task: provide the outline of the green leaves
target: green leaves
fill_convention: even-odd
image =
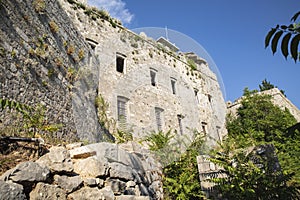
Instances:
[[[289,33],[285,35],[282,40],[281,47],[281,51],[285,58],[287,59],[288,53],[289,55],[288,51],[288,47],[289,41],[291,37],[291,35],[293,34]]]
[[[298,47],[300,38],[300,34],[297,34],[292,40],[292,42],[291,40],[290,50],[292,57],[295,61],[296,62],[298,58]]]
[[[273,54],[276,52],[277,48],[277,44],[279,40],[279,39],[283,33],[283,31],[281,30],[277,32],[276,33],[274,36],[272,40],[272,45],[271,46]]]
[[[300,25],[296,23],[294,23],[287,26],[285,25],[280,25],[282,26],[277,25],[275,28],[271,28],[271,29],[268,33],[265,38],[265,48],[269,47],[271,42],[271,49],[273,54],[275,54],[277,50],[277,46],[279,45],[280,38],[281,40],[281,50],[282,54],[285,58],[286,60],[289,54],[296,63],[300,58],[298,51],[298,49],[300,38]],[[297,12],[290,20],[295,22],[300,14],[300,12]]]
[[[6,99],[4,99],[0,98],[0,109],[4,109],[8,107],[11,111],[13,109],[23,114],[27,113],[30,109],[30,107],[24,104],[22,104],[18,102]]]

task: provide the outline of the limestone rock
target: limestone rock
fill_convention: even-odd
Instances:
[[[47,167],[43,167],[41,166],[37,163],[30,161],[22,163],[21,163],[14,168],[6,172],[1,176],[1,180],[11,180],[17,183],[30,182],[34,182],[45,181],[49,178],[50,174],[50,171]]]
[[[65,176],[55,175],[54,178],[55,182],[68,193],[70,193],[77,189],[83,183],[82,179],[78,176],[71,177]]]
[[[83,143],[81,142],[77,142],[75,143],[67,144],[66,147],[67,150],[69,150],[83,146]]]
[[[108,167],[107,163],[99,161],[99,160],[94,157],[89,157],[89,158],[78,160],[74,163],[74,172],[78,173],[82,177],[92,177],[97,178],[95,177],[103,176],[107,175],[108,171]]]
[[[106,187],[102,189],[101,190],[97,188],[84,187],[79,190],[75,191],[75,192],[68,195],[69,200],[70,199],[77,200],[104,200],[102,199],[109,200],[114,200],[114,195],[110,187]]]
[[[116,179],[108,179],[106,184],[109,186],[110,186],[110,187],[114,193],[115,194],[121,194],[125,191],[126,187],[126,183],[120,180]]]
[[[147,196],[141,196],[127,195],[119,195],[121,196],[116,196],[116,198],[114,199],[119,200],[149,200],[151,199]]]
[[[66,200],[66,194],[62,189],[55,185],[51,185],[43,183],[39,182],[41,183],[38,183],[34,189],[34,190],[31,191],[30,196],[30,200],[46,200],[44,199],[51,200]]]
[[[133,171],[133,169],[127,166],[120,163],[112,162],[114,163],[109,163],[110,169],[110,177],[114,178],[118,178],[128,180],[134,180]]]
[[[52,172],[58,173],[63,172],[72,172],[74,168],[71,160],[69,151],[63,147],[52,147],[50,150],[50,152],[46,154],[36,161],[36,162],[42,164],[40,165],[48,166]]]
[[[26,197],[23,191],[23,186],[15,183],[7,182],[0,180],[0,200],[22,200],[26,199]]]

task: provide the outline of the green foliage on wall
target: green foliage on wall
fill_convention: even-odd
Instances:
[[[0,107],[1,111],[7,108],[12,111],[16,111],[21,114],[21,118],[16,117],[17,121],[22,120],[11,127],[6,127],[8,131],[8,128],[15,130],[12,132],[8,132],[1,130],[0,133],[1,135],[5,135],[11,133],[15,134],[10,136],[14,136],[37,137],[41,137],[48,140],[48,142],[53,144],[58,142],[57,141],[56,137],[53,137],[53,134],[63,127],[63,124],[49,123],[46,117],[46,110],[44,106],[38,105],[34,108],[24,104],[22,104],[16,101],[5,99],[0,98]]]

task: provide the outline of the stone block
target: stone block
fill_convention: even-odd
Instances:
[[[62,200],[66,200],[66,194],[62,189],[55,185],[51,185],[39,182],[36,186],[30,193],[30,199],[33,200],[42,200],[49,199]]]
[[[26,199],[26,197],[23,191],[23,186],[15,183],[9,182],[7,182],[0,180],[0,200],[22,200]]]

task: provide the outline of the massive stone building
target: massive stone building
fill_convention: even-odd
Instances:
[[[119,129],[132,132],[135,138],[140,138],[152,132],[174,130],[177,134],[192,136],[195,131],[206,135],[209,141],[219,141],[226,132],[224,127],[226,107],[216,75],[211,71],[206,61],[200,57],[193,53],[188,53],[178,52],[177,48],[162,37],[157,42],[143,34],[138,35],[110,21],[102,20],[94,20],[86,14],[86,10],[82,9],[74,9],[74,5],[70,4],[65,1],[60,1],[75,25],[94,51],[100,60],[99,73],[99,87],[98,91],[109,104],[108,115],[117,121]]]
[[[93,9],[87,6],[84,1],[65,0],[53,1],[28,1],[14,0],[0,3],[0,13],[1,19],[0,28],[0,98],[17,102],[34,107],[41,105],[45,107],[45,113],[43,125],[54,124],[63,125],[52,137],[64,139],[77,139],[95,142],[103,140],[103,130],[98,121],[95,106],[95,97],[100,94],[109,104],[106,114],[117,122],[118,128],[132,133],[135,138],[141,138],[153,131],[167,131],[171,129],[181,135],[192,137],[194,132],[205,134],[210,143],[220,140],[226,132],[224,124],[226,111],[226,106],[216,76],[210,69],[207,62],[199,55],[181,52],[166,39],[162,38],[157,41],[148,37],[144,34],[136,34],[118,24],[117,20],[110,18],[107,13]],[[9,126],[14,124],[8,109],[0,111],[3,119],[0,127],[5,129]]]
[[[258,93],[264,95],[269,95],[272,97],[271,100],[274,104],[278,106],[282,109],[288,109],[293,116],[294,116],[298,123],[299,121],[300,123],[300,112],[298,108],[277,88],[272,88],[274,89],[266,90]],[[237,110],[241,105],[241,101],[243,97],[242,97],[232,102],[234,103],[228,102],[227,105],[227,113],[231,113],[235,114]]]

